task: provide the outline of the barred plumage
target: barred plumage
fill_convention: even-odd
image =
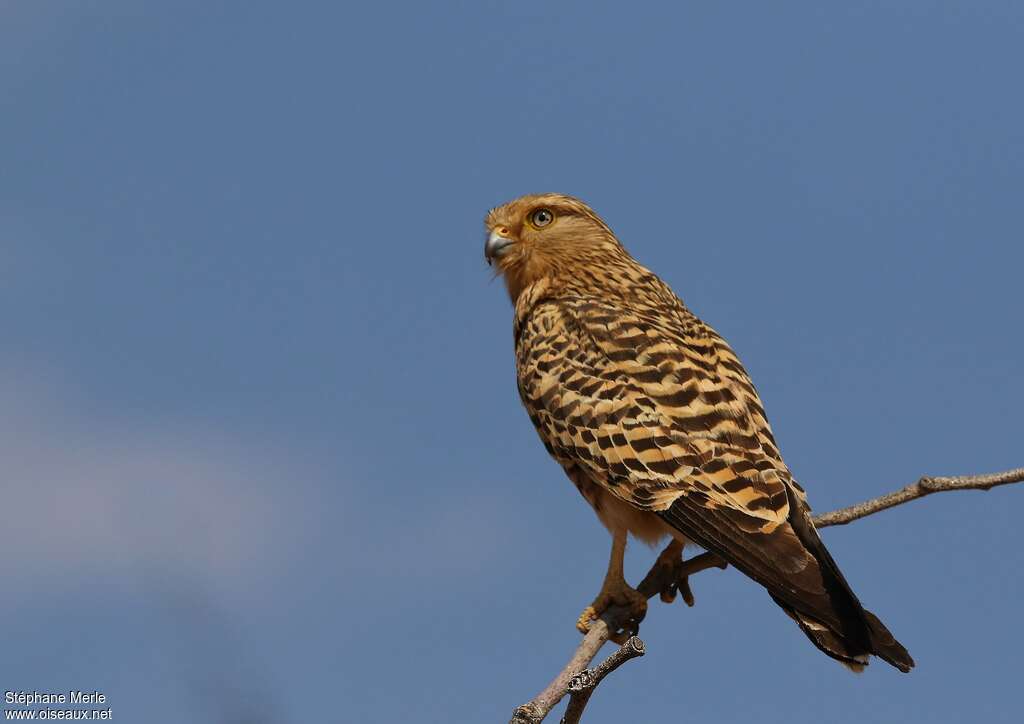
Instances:
[[[503,275],[515,307],[514,328],[519,395],[546,448],[567,473],[613,535],[613,553],[603,591],[581,619],[581,627],[611,603],[630,605],[641,619],[647,604],[622,578],[622,555],[627,531],[650,544],[670,535],[677,542],[692,541],[723,558],[762,585],[822,651],[858,670],[872,652],[906,672],[914,662],[876,617],[863,609],[814,530],[804,494],[783,462],[757,393],[737,356],[718,334],[689,311],[666,284],[628,255],[606,224],[583,202],[559,193],[523,197],[488,213],[486,254]]]

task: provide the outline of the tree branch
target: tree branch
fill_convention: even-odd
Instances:
[[[645,651],[643,642],[637,636],[631,636],[620,648],[595,669],[586,669],[572,678],[567,688],[570,695],[570,702],[560,724],[579,724],[584,709],[597,685],[608,675],[628,660],[644,655]]]
[[[601,648],[609,639],[612,632],[608,626],[612,611],[608,611],[593,623],[567,664],[544,690],[528,703],[517,708],[514,712],[510,724],[539,724],[565,694],[573,677],[584,670]]]
[[[539,724],[567,693],[574,695],[563,721],[569,724],[577,722],[593,690],[606,675],[630,659],[643,654],[643,643],[633,636],[614,654],[593,671],[586,669],[601,648],[622,626],[624,611],[609,608],[590,628],[566,665],[544,690],[533,699],[515,710],[510,724]],[[851,506],[812,517],[817,528],[846,524],[889,508],[938,492],[958,490],[988,490],[994,487],[1024,481],[1024,467],[998,473],[949,477],[923,477],[916,482],[897,491]],[[656,563],[636,589],[650,598],[672,585],[679,573]],[[713,553],[705,552],[685,561],[682,569],[684,577],[712,567],[725,568],[727,564]],[[635,641],[639,646],[639,653],[622,653]],[[682,591],[684,599],[692,606],[692,597],[687,598],[688,591]],[[575,682],[581,687],[579,693],[570,688]],[[569,717],[574,712],[575,719]]]
[[[945,477],[922,477],[918,481],[899,490],[858,504],[813,517],[816,528],[820,528],[835,525],[844,525],[864,517],[933,493],[957,490],[980,490],[985,491],[997,486],[1024,481],[1024,468],[1019,468],[1003,472],[980,475]]]

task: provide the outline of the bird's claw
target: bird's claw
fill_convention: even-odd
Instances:
[[[615,623],[620,625],[620,629],[611,634],[610,639],[621,644],[638,631],[639,625],[645,616],[647,609],[647,598],[642,594],[623,582],[618,585],[606,586],[599,594],[592,604],[584,609],[577,620],[575,628],[586,635],[594,621],[607,611],[615,609]]]
[[[673,581],[667,582],[659,592],[661,601],[668,603],[672,603],[675,599],[677,593],[679,593],[686,604],[691,607],[696,603],[691,589],[688,582],[688,577],[678,577]]]
[[[654,566],[660,584],[659,595],[661,600],[666,603],[674,602],[677,593],[681,595],[682,599],[691,608],[695,602],[693,594],[688,581],[688,575],[685,571],[682,555],[682,546],[677,544],[670,544],[659,556]]]
[[[579,632],[584,634],[588,633],[592,622],[598,618],[598,614],[594,606],[587,606],[581,613],[576,622],[576,627]]]

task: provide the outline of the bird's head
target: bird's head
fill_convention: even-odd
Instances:
[[[621,246],[609,228],[587,204],[570,196],[554,193],[524,196],[491,210],[485,220],[485,258],[505,280],[513,303],[525,287],[541,279],[588,266],[612,255],[624,254]]]

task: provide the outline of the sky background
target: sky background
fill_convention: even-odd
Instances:
[[[733,344],[758,385],[784,454],[819,512],[855,502],[932,474],[990,472],[1023,465],[1022,210],[1024,206],[1024,5],[1018,2],[637,3],[585,2],[302,3],[4,1],[0,12],[0,690],[101,690],[121,723],[503,722],[560,668],[579,639],[572,622],[600,587],[610,539],[540,444],[515,394],[510,302],[483,262],[483,214],[526,192],[565,191],[591,202],[633,253]],[[822,534],[856,590],[910,649],[919,667],[905,676],[879,662],[858,678],[820,654],[758,587],[733,570],[695,577],[696,607],[653,605],[642,631],[649,653],[606,680],[589,706],[587,722],[1019,722],[1023,487],[934,497]],[[641,544],[630,549],[626,573],[636,583],[655,555]]]

